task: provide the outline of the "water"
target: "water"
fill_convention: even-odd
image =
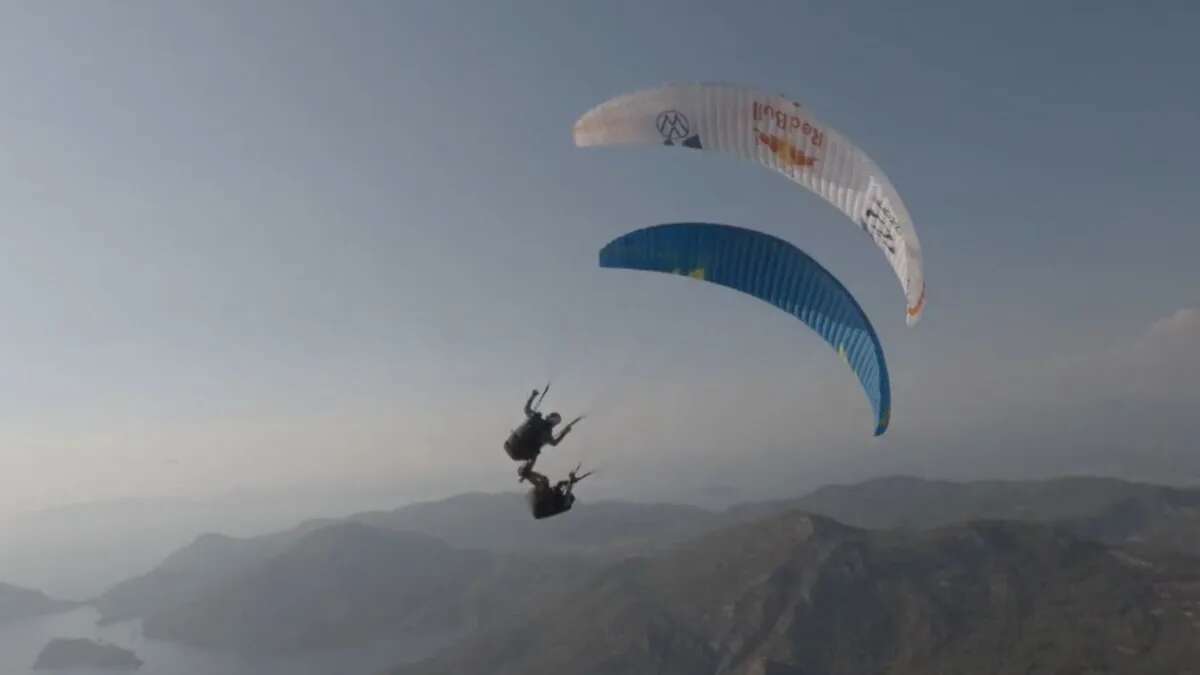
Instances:
[[[139,620],[103,626],[97,626],[98,613],[93,608],[83,608],[60,614],[0,624],[0,675],[46,675],[46,671],[34,671],[32,667],[38,653],[53,638],[84,638],[111,643],[134,651],[145,663],[137,673],[144,675],[374,675],[394,666],[423,658],[449,643],[449,639],[435,640],[405,640],[378,643],[366,648],[317,652],[292,657],[259,660],[146,638],[142,634]],[[113,675],[113,671],[85,669],[70,671],[71,675]]]

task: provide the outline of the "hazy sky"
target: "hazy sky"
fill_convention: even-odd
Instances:
[[[529,390],[555,376],[551,405],[593,414],[545,465],[556,473],[580,460],[600,467],[591,495],[643,497],[678,471],[662,495],[746,497],[892,472],[971,477],[1087,472],[1200,481],[1196,442],[1200,333],[1200,231],[1194,194],[1200,145],[1198,3],[1174,2],[894,2],[286,2],[7,3],[0,11],[0,307],[0,512],[100,498],[320,485],[386,487],[414,496],[515,488],[515,470],[499,448]],[[834,209],[764,168],[715,156],[650,149],[575,149],[570,132],[575,117],[607,97],[672,80],[732,81],[788,93],[859,144],[887,170],[907,202],[923,244],[930,304],[920,325],[906,328],[899,286],[880,253]],[[837,274],[867,309],[886,347],[895,397],[891,431],[872,439],[870,410],[852,375],[814,333],[764,304],[702,283],[597,269],[596,252],[613,235],[675,219],[746,225],[788,238]]]

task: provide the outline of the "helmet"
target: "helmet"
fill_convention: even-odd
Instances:
[[[561,415],[556,412],[552,412],[546,417],[546,421],[552,426],[556,425],[561,422]]]

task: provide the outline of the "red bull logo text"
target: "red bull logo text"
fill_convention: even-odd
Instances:
[[[776,157],[781,167],[790,170],[794,170],[815,165],[817,158],[806,154],[802,150],[783,138],[765,133],[756,129],[755,132],[757,143],[767,146]]]
[[[755,101],[752,105],[754,122],[762,122],[773,123],[776,129],[783,131],[798,132],[807,138],[813,146],[819,147],[823,145],[825,134],[813,124],[800,116],[782,109]]]

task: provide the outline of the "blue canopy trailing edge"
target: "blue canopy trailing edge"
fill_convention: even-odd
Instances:
[[[891,404],[889,377],[882,347],[874,329],[862,309],[847,289],[829,272],[812,258],[786,241],[757,231],[726,225],[698,223],[672,223],[636,230],[611,241],[599,253],[600,267],[662,272],[686,276],[731,288],[763,300],[801,320],[830,344],[848,364],[858,378],[876,415],[877,423],[875,435],[882,435],[889,425]]]

